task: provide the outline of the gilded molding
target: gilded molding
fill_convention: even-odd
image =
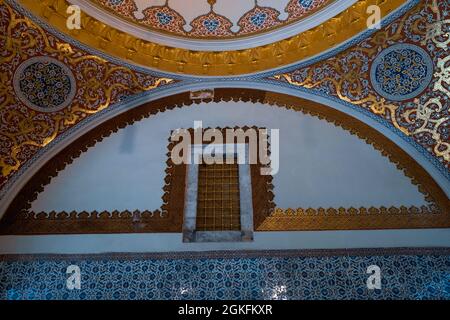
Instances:
[[[13,218],[9,218],[1,221],[0,226],[0,234],[7,235],[32,235],[55,234],[87,234],[116,233],[163,232],[178,231],[169,229],[173,225],[166,217],[162,217],[160,210],[154,211],[114,211],[110,212],[106,211],[80,212],[73,211],[69,212],[39,212],[39,213],[24,211],[19,213]]]
[[[370,208],[332,208],[326,209],[322,208],[316,209],[311,208],[307,209],[282,209],[278,208],[258,226],[257,231],[312,231],[335,230],[354,230],[377,229],[381,228],[386,229],[425,228],[433,227],[446,228],[450,228],[450,222],[449,215],[437,212],[427,207],[404,207],[376,208],[372,207]]]
[[[307,219],[299,219],[295,216],[280,215],[280,210],[274,212],[276,216],[271,216],[272,210],[261,210],[255,213],[255,230],[262,231],[291,230],[340,230],[363,229],[416,228],[441,228],[450,227],[450,202],[444,192],[428,173],[412,158],[394,143],[373,128],[343,113],[315,102],[287,95],[250,89],[216,89],[214,97],[203,102],[238,101],[268,104],[305,113],[327,121],[346,130],[362,139],[386,156],[418,187],[420,192],[424,194],[429,204],[426,208],[356,209],[342,209],[327,215],[322,209],[317,211],[318,215],[309,214]],[[182,107],[201,102],[201,100],[190,100],[190,93],[182,93],[145,104],[109,120],[88,132],[58,154],[41,168],[20,191],[11,204],[4,217],[2,223],[14,218],[19,212],[25,212],[30,209],[31,203],[50,181],[54,177],[83,152],[114,132],[154,114],[178,107]],[[184,186],[173,186],[178,189],[182,188],[184,193]],[[172,226],[178,226],[169,219]],[[270,201],[271,193],[266,193]],[[304,220],[310,221],[305,225]]]
[[[83,13],[82,18],[82,29],[69,31],[66,26],[68,3],[64,0],[47,0],[43,1],[27,0],[19,0],[28,11],[41,18],[60,31],[89,46],[98,49],[111,55],[137,64],[170,72],[195,75],[212,76],[238,75],[252,73],[275,68],[297,62],[316,55],[338,45],[367,29],[367,20],[369,16],[366,9],[371,5],[378,5],[381,10],[381,16],[384,17],[402,5],[405,0],[391,0],[387,1],[373,0],[360,0],[342,13],[320,25],[296,36],[268,45],[250,49],[234,51],[208,52],[194,51],[170,47],[142,40],[107,25]]]

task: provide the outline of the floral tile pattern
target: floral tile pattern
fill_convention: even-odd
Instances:
[[[170,32],[183,32],[183,25],[186,23],[182,16],[175,11],[167,7],[152,7],[144,10],[145,17],[142,21],[142,23],[154,26],[162,30]]]
[[[191,31],[192,35],[200,37],[204,36],[219,37],[226,36],[230,36],[233,34],[230,30],[232,24],[227,18],[217,14],[215,12],[211,12],[207,14],[197,18],[191,23],[193,30]]]
[[[73,74],[67,66],[55,59],[41,56],[29,59],[20,65],[15,74],[14,83],[15,92],[19,98],[26,105],[33,109],[44,112],[55,111],[62,109],[70,104],[76,93],[76,82]]]
[[[273,299],[277,300],[288,299],[441,299],[450,300],[450,255],[412,255],[336,256],[309,257],[301,256],[270,256],[251,257],[175,258],[157,258],[133,257],[129,259],[117,257],[96,259],[84,258],[75,260],[67,259],[8,260],[0,262],[0,299],[6,299],[187,299]],[[81,290],[71,290],[66,289],[67,267],[73,264],[79,266],[81,273]],[[381,289],[369,290],[366,285],[368,277],[367,268],[372,265],[380,266],[381,273]]]
[[[241,28],[241,32],[247,33],[251,33],[257,30],[261,30],[275,27],[278,23],[277,18],[279,14],[276,10],[272,8],[262,7],[256,7],[253,10],[245,14],[240,20],[238,24]]]

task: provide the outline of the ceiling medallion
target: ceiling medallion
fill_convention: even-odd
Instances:
[[[420,94],[427,88],[431,81],[433,76],[433,61],[427,52],[420,47],[410,44],[397,44],[384,50],[377,56],[372,65],[370,75],[372,84],[377,93],[389,100],[398,101],[408,100],[416,97]]]
[[[72,101],[76,93],[76,84],[74,76],[71,70],[61,62],[54,58],[43,56],[39,56],[24,61],[17,69],[14,74],[13,85],[15,92],[20,101],[32,109],[42,112],[52,112],[60,110],[68,106]]]

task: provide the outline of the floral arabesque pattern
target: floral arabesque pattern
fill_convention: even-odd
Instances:
[[[53,141],[56,137],[84,119],[122,100],[126,97],[141,92],[148,91],[163,85],[171,83],[172,79],[155,77],[149,74],[140,73],[123,66],[117,65],[97,56],[88,54],[82,50],[62,41],[44,30],[29,19],[16,12],[7,3],[1,3],[0,9],[0,55],[2,62],[0,66],[0,155],[0,165],[1,169],[0,188],[8,180],[9,176],[15,172],[41,148]],[[44,112],[28,107],[14,94],[13,83],[14,75],[18,67],[24,62],[37,57],[47,57],[67,67],[73,75],[76,83],[71,83],[71,88],[75,93],[69,104],[65,103],[67,107],[51,112]],[[35,94],[45,97],[48,93],[44,91]],[[22,92],[30,97],[30,92]]]
[[[308,257],[298,256],[273,256],[233,257],[229,255],[222,258],[166,258],[162,259],[146,258],[129,258],[105,257],[101,259],[85,258],[75,260],[68,258],[55,260],[48,258],[20,261],[0,261],[0,298],[10,300],[61,299],[87,300],[124,299],[130,300],[179,299],[281,300],[382,299],[450,299],[450,255],[405,255],[337,256]],[[71,264],[79,265],[81,273],[81,290],[67,290],[66,285],[67,276],[66,269]],[[381,273],[381,290],[368,290],[367,285],[367,268],[372,265],[380,266]]]

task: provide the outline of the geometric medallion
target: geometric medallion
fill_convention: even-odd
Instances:
[[[39,56],[24,61],[17,69],[14,75],[13,84],[16,95],[24,104],[32,109],[43,112],[52,112],[60,110],[68,106],[72,101],[76,93],[76,83],[75,78],[71,70],[61,62],[53,58],[43,56]]]
[[[433,61],[427,52],[418,46],[409,44],[397,44],[382,51],[375,59],[372,65],[370,75],[371,81],[375,91],[388,100],[399,101],[409,100],[417,96],[425,90],[431,82],[433,75]]]

